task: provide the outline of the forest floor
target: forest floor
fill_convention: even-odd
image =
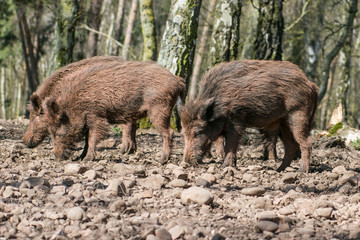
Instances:
[[[293,161],[291,167],[280,173],[274,170],[280,165],[279,161],[261,161],[262,147],[256,135],[248,137],[248,145],[240,147],[236,168],[220,168],[221,160],[215,158],[197,166],[185,167],[181,165],[183,147],[183,140],[180,134],[175,134],[173,151],[170,162],[161,166],[156,159],[161,148],[161,138],[155,130],[138,130],[137,135],[138,150],[136,154],[128,155],[120,155],[117,147],[121,141],[121,136],[114,134],[103,143],[97,154],[98,161],[89,162],[68,160],[64,161],[55,160],[49,138],[36,148],[30,149],[23,145],[22,137],[26,127],[26,120],[0,120],[0,239],[149,239],[333,239],[360,239],[360,152],[346,147],[340,139],[325,140],[315,139],[310,173],[298,173],[299,161]],[[282,144],[278,143],[278,156],[283,157]],[[80,155],[82,148],[74,152],[74,157]]]

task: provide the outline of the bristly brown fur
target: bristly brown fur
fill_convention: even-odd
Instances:
[[[202,78],[200,82],[199,94],[196,98],[186,104],[181,114],[185,140],[193,143],[185,145],[190,147],[185,149],[185,160],[189,162],[191,157],[202,158],[196,154],[202,152],[198,150],[207,141],[199,138],[214,140],[221,136],[225,137],[225,155],[224,165],[234,165],[239,138],[246,127],[258,127],[271,135],[280,128],[280,135],[285,145],[286,152],[284,160],[279,170],[285,169],[294,157],[296,150],[300,147],[302,158],[302,170],[308,171],[311,151],[311,139],[309,135],[312,125],[316,108],[316,103],[318,87],[307,79],[303,72],[295,65],[289,62],[252,60],[245,60],[219,64],[206,73]],[[190,135],[198,132],[202,133],[196,136]],[[203,144],[196,144],[197,140]],[[210,104],[205,103],[212,99]]]
[[[172,131],[170,127],[170,118],[172,109],[178,97],[184,98],[186,85],[184,80],[174,75],[164,68],[159,66],[152,62],[112,62],[100,66],[85,68],[78,77],[81,80],[69,82],[62,86],[61,93],[56,99],[56,103],[60,111],[58,115],[68,116],[69,124],[59,124],[59,118],[49,117],[51,110],[51,106],[45,109],[45,113],[48,117],[48,125],[54,138],[56,137],[56,133],[59,129],[64,128],[64,134],[60,137],[54,140],[54,148],[60,147],[65,148],[68,143],[78,140],[83,134],[83,128],[88,131],[89,150],[86,156],[86,160],[91,160],[95,158],[95,145],[106,136],[109,128],[109,124],[124,124],[128,126],[127,131],[131,134],[130,138],[135,138],[133,122],[147,115],[163,136],[163,160],[169,159],[172,137]],[[136,139],[131,139],[127,142],[134,142]]]

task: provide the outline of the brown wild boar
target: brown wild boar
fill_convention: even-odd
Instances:
[[[133,122],[147,115],[157,130],[161,133],[163,140],[163,149],[161,161],[169,159],[173,133],[170,127],[170,117],[177,98],[185,99],[186,90],[185,81],[174,75],[164,68],[152,62],[111,62],[101,68],[82,70],[81,80],[64,85],[59,96],[55,98],[49,97],[46,101],[44,114],[53,143],[55,156],[59,158],[67,157],[72,144],[85,136],[85,142],[88,149],[84,160],[95,160],[96,144],[104,139],[108,132],[110,124],[126,124],[130,125],[129,134],[132,138],[131,142],[135,142],[135,136],[136,126]]]
[[[261,129],[270,136],[277,136],[278,128],[285,147],[285,155],[282,163],[277,171],[281,171],[289,166],[299,147],[301,152],[301,166],[299,170],[308,172],[311,154],[312,141],[310,135],[315,113],[318,87],[308,80],[300,68],[289,62],[273,61],[245,60],[219,64],[208,71],[201,79],[199,93],[196,98],[187,102],[185,107],[178,103],[185,142],[184,157],[185,162],[200,161],[207,150],[208,142],[213,141],[221,137],[225,137],[225,155],[223,166],[233,166],[236,162],[236,153],[240,139],[246,127],[253,127]]]
[[[82,70],[85,68],[92,68],[98,65],[105,65],[110,62],[115,61],[122,61],[122,59],[118,57],[107,57],[97,56],[95,57],[86,59],[76,62],[67,65],[61,68],[51,75],[43,82],[31,96],[27,109],[29,112],[29,124],[23,138],[24,143],[28,146],[32,148],[38,146],[49,133],[47,127],[46,123],[43,119],[44,108],[42,104],[45,98],[50,96],[54,97],[61,91],[62,87],[66,82],[71,81],[75,81],[79,79],[82,74]]]

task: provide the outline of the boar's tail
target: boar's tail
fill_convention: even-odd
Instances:
[[[176,126],[178,132],[181,132],[182,127],[181,126],[180,116],[182,111],[184,107],[184,100],[182,96],[178,96],[178,98],[176,104],[175,112]]]

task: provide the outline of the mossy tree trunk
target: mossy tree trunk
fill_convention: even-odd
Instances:
[[[214,23],[212,33],[210,51],[210,55],[209,59],[208,68],[209,68],[221,62],[235,60],[238,54],[239,40],[240,20],[242,4],[242,0],[223,0],[217,2],[214,19]]]
[[[282,60],[282,40],[284,28],[284,23],[282,11],[283,5],[283,0],[259,0],[259,4],[258,11],[259,12],[256,39],[254,44],[253,57],[255,59],[278,60]]]
[[[140,11],[141,23],[143,38],[143,61],[149,60],[153,60],[155,61],[157,57],[157,43],[155,25],[155,20],[153,12],[153,5],[152,0],[140,0]]]
[[[114,30],[114,38],[119,42],[122,35],[123,26],[124,12],[125,0],[119,0],[118,3],[117,11],[116,16]],[[119,47],[114,47],[112,51],[113,56],[114,55],[118,55],[119,53]]]
[[[184,78],[186,81],[188,86],[192,71],[193,61],[195,53],[196,42],[199,13],[201,4],[201,0],[172,0],[170,11],[161,43],[161,48],[159,54],[158,63],[168,69],[174,74]]]
[[[55,42],[52,65],[50,68],[50,72],[53,72],[57,69],[72,62],[73,62],[73,49],[75,45],[75,30],[80,17],[80,11],[79,4],[78,0],[60,0],[57,4],[56,13]]]
[[[157,63],[169,69],[174,74],[179,76],[185,79],[188,87],[191,75],[196,44],[199,15],[202,0],[172,0],[170,11],[161,43],[161,47]],[[177,129],[180,130],[180,119],[175,107],[175,120]]]

